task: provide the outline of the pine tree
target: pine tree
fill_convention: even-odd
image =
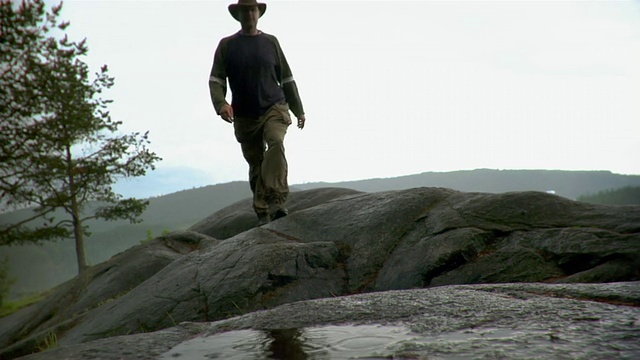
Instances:
[[[0,245],[71,238],[75,239],[79,274],[87,268],[83,239],[89,233],[84,221],[91,219],[115,220],[124,218],[136,223],[149,202],[132,198],[124,199],[113,191],[112,185],[121,178],[143,176],[161,159],[148,148],[148,133],[118,134],[117,129],[122,123],[111,118],[107,106],[113,101],[102,99],[101,94],[114,85],[114,78],[109,76],[106,64],[92,77],[88,66],[82,59],[88,52],[86,41],[71,42],[63,32],[70,23],[58,21],[62,3],[48,11],[42,0],[27,0],[19,4],[5,0],[0,1],[0,212],[23,207],[33,207],[33,216],[17,223],[0,225]],[[69,218],[56,219],[52,213],[59,208],[65,211]]]

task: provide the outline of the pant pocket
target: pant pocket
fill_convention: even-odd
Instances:
[[[282,119],[285,124],[290,125],[292,124],[292,121],[289,110],[289,106],[286,102],[282,104],[278,104],[274,105],[274,109],[280,114],[282,115]]]

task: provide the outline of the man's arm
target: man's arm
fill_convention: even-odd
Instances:
[[[296,117],[304,116],[304,111],[302,103],[299,94],[298,90],[297,85],[292,76],[290,79],[283,79],[282,87],[284,92],[287,103],[289,104],[292,111]]]
[[[227,78],[224,58],[225,42],[223,38],[220,42],[217,48],[214,56],[214,60],[209,80],[209,84],[211,99],[216,113],[221,116],[224,120],[229,122],[233,121],[233,111],[230,105],[226,102],[227,84]]]
[[[277,39],[274,38],[279,58],[281,84],[286,100],[295,116],[299,119],[298,125],[301,129],[304,125],[304,110],[303,106],[294,77],[284,54]],[[302,119],[302,127],[300,124],[300,119]]]
[[[283,83],[282,85],[286,100],[295,116],[296,116],[298,121],[297,126],[301,129],[303,129],[306,121],[304,111],[295,80],[291,76],[291,80]]]

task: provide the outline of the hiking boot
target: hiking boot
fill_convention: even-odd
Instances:
[[[258,226],[262,226],[267,224],[269,223],[271,219],[270,219],[269,215],[265,214],[263,215],[258,215]]]
[[[284,217],[288,215],[288,210],[285,208],[281,206],[280,206],[273,212],[272,216],[272,220],[276,220],[280,218]]]

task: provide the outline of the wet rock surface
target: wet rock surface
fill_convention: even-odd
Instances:
[[[499,194],[466,193],[440,188],[418,188],[409,190],[374,193],[362,193],[346,189],[317,189],[292,193],[289,202],[290,215],[258,228],[248,200],[233,205],[210,216],[190,229],[153,241],[173,243],[169,258],[149,272],[123,267],[139,279],[134,285],[124,282],[116,287],[122,291],[116,295],[97,296],[106,283],[119,278],[115,276],[91,280],[83,297],[93,299],[90,305],[75,306],[76,312],[66,312],[65,318],[47,319],[42,307],[58,307],[67,290],[59,290],[51,299],[0,321],[0,337],[8,347],[0,352],[0,357],[8,358],[33,352],[48,334],[55,333],[60,347],[121,335],[150,332],[173,327],[182,322],[211,322],[305,300],[392,290],[426,288],[445,285],[526,282],[564,283],[633,281],[640,279],[640,206],[602,206],[580,203],[542,192],[523,192]],[[147,254],[131,250],[119,255],[127,258],[130,267]],[[345,311],[345,321],[358,321],[354,312]],[[638,306],[634,299],[623,304]]]
[[[118,359],[122,358],[155,359],[344,359],[352,358],[383,359],[425,359],[504,358],[515,359],[548,358],[635,359],[640,353],[640,282],[601,284],[516,284],[447,286],[425,289],[391,291],[298,302],[211,323],[189,323],[152,333],[122,336],[54,349],[30,356],[24,359]]]

